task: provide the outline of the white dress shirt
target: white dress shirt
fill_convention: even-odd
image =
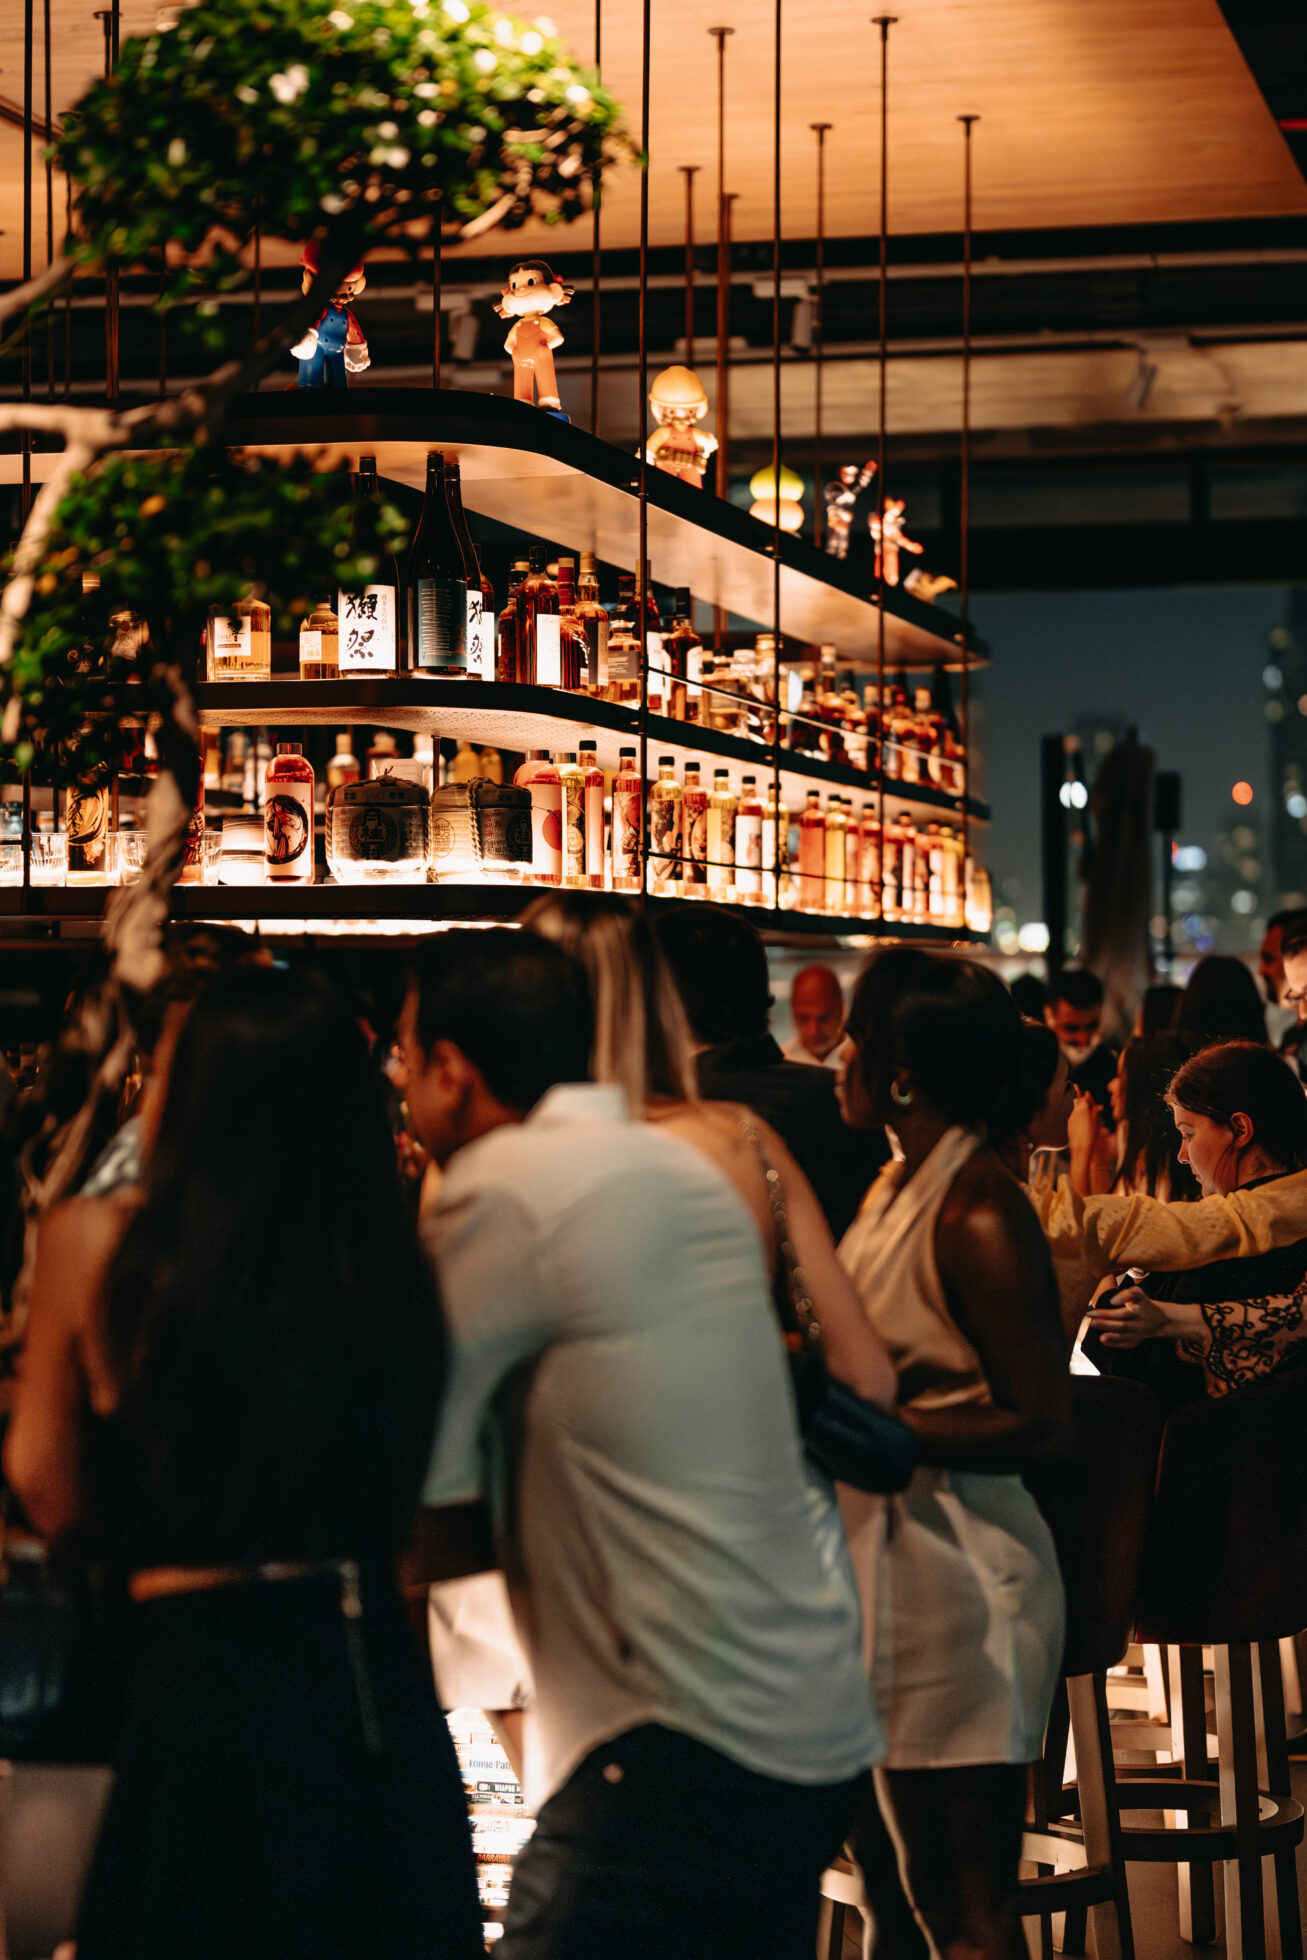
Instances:
[[[788,1061],[835,1070],[839,1067],[840,1052],[844,1039],[843,1034],[833,1048],[823,1057],[819,1057],[806,1048],[797,1034],[782,1044],[782,1054]]]
[[[647,1722],[678,1729],[761,1774],[809,1786],[846,1780],[879,1758],[881,1736],[859,1660],[860,1620],[850,1562],[835,1506],[806,1473],[757,1227],[732,1185],[683,1141],[629,1117],[621,1090],[585,1083],[552,1089],[524,1124],[500,1127],[456,1154],[427,1231],[440,1276],[451,1341],[451,1375],[423,1499],[432,1506],[495,1497],[521,1633],[537,1689],[526,1732],[526,1797],[538,1807],[600,1743]],[[498,1393],[527,1363],[533,1370],[513,1416]],[[497,1481],[489,1458],[505,1445],[516,1469]]]

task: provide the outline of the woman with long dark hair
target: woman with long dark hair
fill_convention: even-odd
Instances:
[[[845,1514],[870,1637],[872,1681],[889,1737],[880,1796],[911,1900],[938,1951],[998,1960],[1024,1957],[1017,1882],[1028,1762],[1038,1757],[1063,1645],[1063,1597],[1053,1542],[1020,1472],[1059,1443],[1070,1418],[1066,1360],[1055,1280],[1040,1225],[1025,1194],[992,1145],[1028,1123],[1032,1104],[1018,1009],[996,978],[973,964],[897,948],[873,958],[858,983],[847,1025],[853,1048],[842,1085],[848,1121],[891,1129],[904,1154],[884,1170],[839,1249],[869,1318],[889,1347],[898,1375],[899,1413],[917,1434],[922,1462],[906,1492],[890,1499],[847,1492]],[[880,1819],[868,1811],[854,1840],[880,1934],[896,1909],[898,1880]]]
[[[1226,955],[1208,955],[1197,963],[1177,1007],[1173,1025],[1175,1030],[1197,1036],[1203,1045],[1237,1039],[1267,1044],[1267,1035],[1264,1003],[1250,969],[1239,959]]]
[[[479,1913],[459,1776],[426,1666],[405,1620],[397,1574],[432,1441],[444,1359],[439,1306],[399,1190],[378,1081],[357,1028],[336,995],[311,978],[255,967],[216,982],[181,1028],[140,1190],[52,1210],[41,1229],[22,1382],[4,1456],[9,1477],[37,1526],[49,1535],[92,1530],[130,1577],[134,1663],[116,1781],[82,1906],[79,1960],[228,1960],[228,1956],[472,1956],[480,1951]]]

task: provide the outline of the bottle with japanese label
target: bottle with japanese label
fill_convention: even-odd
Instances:
[[[634,574],[620,573],[617,606],[610,619],[607,650],[608,670],[607,698],[612,701],[634,703],[638,701],[643,650],[637,623]]]
[[[562,782],[560,771],[546,750],[532,750],[514,775],[514,786],[529,788],[531,801],[532,847],[532,873],[537,882],[557,886],[562,884],[564,862]]]
[[[271,675],[271,608],[265,601],[248,597],[227,606],[215,605],[209,609],[207,629],[207,676],[210,681],[267,681]]]
[[[592,890],[603,890],[606,880],[605,815],[605,775],[597,760],[597,742],[591,738],[579,742],[578,759],[583,771],[586,886]]]
[[[462,678],[467,673],[467,589],[462,555],[449,510],[445,491],[444,458],[440,451],[428,454],[425,496],[409,550],[406,581],[408,621],[406,664],[411,672]]]
[[[825,840],[826,818],[820,806],[820,792],[811,789],[807,794],[806,806],[799,819],[799,904],[804,910],[818,911],[824,909],[825,871]]]
[[[490,680],[494,678],[496,646],[495,615],[493,587],[485,577],[467,521],[461,495],[461,467],[456,458],[445,458],[446,491],[451,519],[461,552],[467,589],[466,610],[467,665],[469,677]]]
[[[696,761],[686,761],[682,799],[682,889],[684,897],[701,897],[706,895],[708,846],[708,791],[702,786],[700,764]]]
[[[396,674],[399,663],[400,587],[398,571],[392,551],[385,549],[368,583],[360,589],[338,588],[336,609],[339,623],[339,666],[342,674]],[[377,502],[379,490],[375,456],[361,456],[355,486],[355,504]]]
[[[586,650],[583,683],[589,693],[600,694],[607,683],[609,618],[601,602],[596,559],[594,552],[582,552],[577,587],[577,611],[582,623]]]
[[[577,752],[561,752],[554,756],[561,782],[561,807],[563,842],[563,883],[570,888],[583,889],[587,887],[585,821],[585,773],[579,762]]]
[[[679,588],[675,590],[671,631],[663,638],[666,663],[673,677],[669,711],[675,717],[697,721],[701,697],[700,679],[703,653],[702,640],[693,628],[691,594],[689,588]]]
[[[495,679],[499,682],[512,684],[523,679],[522,590],[529,572],[528,560],[520,559],[511,568],[508,592],[504,608],[499,616]]]
[[[859,830],[860,849],[859,856],[859,906],[864,916],[874,919],[881,917],[882,889],[881,848],[881,823],[875,804],[867,803],[863,805]]]
[[[659,759],[659,775],[650,792],[650,862],[651,890],[664,896],[681,878],[682,844],[682,789],[676,778],[674,757],[662,755]]]
[[[708,804],[707,875],[709,892],[718,900],[727,901],[733,896],[735,876],[735,836],[737,800],[730,788],[729,770],[722,768],[714,771],[714,788]]]
[[[824,910],[842,916],[846,913],[845,880],[845,866],[847,823],[841,798],[832,794],[828,801],[825,834],[825,883]]]
[[[560,648],[560,686],[575,692],[581,688],[586,665],[587,649],[584,624],[578,612],[575,588],[575,560],[563,556],[558,564],[558,624]]]
[[[301,624],[299,635],[299,671],[301,680],[335,680],[339,678],[339,623],[329,601],[323,598]]]
[[[110,802],[109,785],[96,786],[92,783],[83,783],[67,789],[65,804],[66,852],[66,878],[70,885],[103,884],[107,882],[107,866]]]
[[[736,866],[735,883],[737,900],[755,905],[763,899],[763,833],[764,811],[758,796],[755,775],[747,774],[742,777],[742,788],[736,818]]]
[[[269,880],[312,883],[314,875],[314,823],[315,789],[314,770],[297,743],[277,743],[276,753],[267,766],[264,782],[265,859]]]
[[[346,784],[360,780],[361,772],[359,761],[353,751],[351,734],[348,730],[335,735],[335,753],[328,763],[326,778],[328,790],[333,790]]]
[[[612,851],[613,889],[626,892],[639,891],[643,886],[643,829],[644,783],[637,764],[637,749],[623,746],[619,753],[619,767],[612,784]]]

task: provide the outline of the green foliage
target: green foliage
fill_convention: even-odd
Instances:
[[[0,671],[0,706],[15,694],[21,701],[22,729],[17,742],[0,757],[60,785],[120,768],[138,743],[140,722],[170,712],[171,698],[161,668],[175,662],[189,687],[202,675],[207,611],[252,593],[272,606],[274,637],[288,638],[321,595],[374,577],[385,550],[402,548],[408,527],[402,513],[384,499],[353,504],[348,474],[315,470],[311,458],[238,460],[209,448],[103,461],[70,483],[38,567],[33,602],[19,629],[11,663]],[[121,615],[133,615],[148,626],[148,641],[137,650],[138,632],[120,633]]]
[[[474,0],[296,0],[200,0],[168,31],[126,41],[114,78],[93,85],[71,116],[55,152],[74,182],[76,249],[85,258],[131,265],[171,248],[174,258],[220,243],[204,277],[213,288],[241,277],[227,241],[244,242],[260,224],[265,234],[302,242],[328,224],[357,224],[364,247],[382,237],[426,236],[438,199],[446,219],[479,217],[509,193],[513,202],[498,221],[512,228],[534,213],[553,223],[573,219],[584,209],[589,177],[605,150],[630,149],[619,133],[617,105],[592,72],[579,70],[552,33],[500,15]],[[169,297],[193,291],[196,274],[177,272]]]

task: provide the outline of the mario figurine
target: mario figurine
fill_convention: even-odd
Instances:
[[[363,372],[371,365],[367,343],[351,306],[367,285],[361,260],[345,275],[319,320],[290,351],[300,364],[296,387],[314,389],[346,389],[349,375]],[[303,269],[302,290],[307,295],[320,270],[320,250],[316,240],[307,241],[300,260]]]
[[[569,302],[574,290],[557,279],[545,261],[532,259],[513,264],[495,310],[501,318],[514,320],[504,344],[514,363],[515,399],[529,403],[538,397],[538,407],[564,421],[570,420],[561,408],[552,351],[564,341],[560,330],[549,316],[554,309]]]
[[[646,460],[661,470],[702,489],[705,466],[718,448],[716,436],[695,426],[708,412],[707,396],[697,375],[685,366],[672,366],[658,374],[652,385],[648,399],[658,426],[646,444]]]

